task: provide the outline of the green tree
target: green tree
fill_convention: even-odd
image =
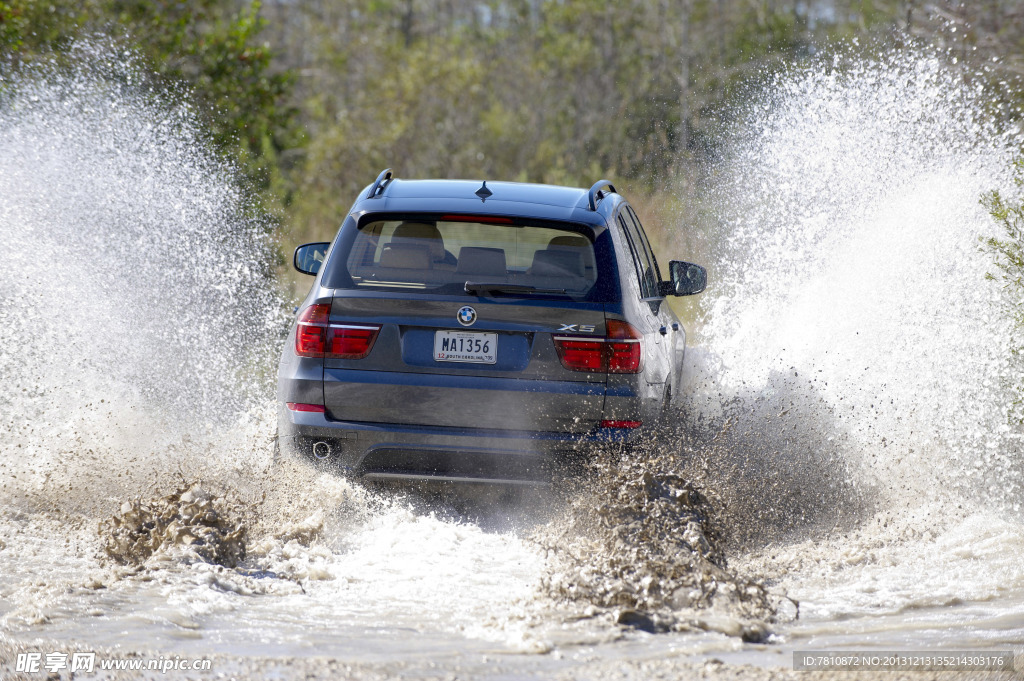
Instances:
[[[196,110],[205,118],[213,139],[223,149],[234,152],[254,187],[271,200],[290,201],[291,186],[281,171],[280,161],[282,152],[299,144],[301,138],[294,123],[295,109],[285,103],[292,74],[273,68],[273,52],[259,37],[267,22],[259,15],[260,3],[255,1],[238,6],[213,0],[149,2],[141,0],[100,0],[98,17],[117,17],[114,31],[137,45],[159,75],[168,81],[186,83],[196,99]]]
[[[995,272],[985,275],[991,280],[997,281],[1003,286],[1002,313],[1012,318],[1017,332],[1014,337],[1011,352],[1016,381],[1010,388],[1016,394],[1011,418],[1019,425],[1024,425],[1024,158],[1017,161],[1015,179],[1018,191],[1014,197],[1008,199],[995,190],[981,199],[1002,233],[983,239],[984,248],[994,256]]]
[[[267,205],[289,202],[292,184],[283,170],[283,153],[301,142],[293,108],[286,103],[292,77],[289,72],[275,67],[270,47],[259,39],[266,22],[260,17],[260,2],[228,3],[206,0],[148,2],[141,0],[0,0],[0,60],[15,68],[21,62],[58,55],[73,41],[98,33],[110,35],[140,54],[161,85],[172,89],[183,84],[193,108],[206,125],[214,142],[237,161],[254,188],[261,193]]]

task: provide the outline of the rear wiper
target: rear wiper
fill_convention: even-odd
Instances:
[[[546,288],[541,288],[525,285],[501,283],[471,282],[466,281],[464,288],[465,292],[471,294],[476,293],[478,294],[492,292],[523,294],[547,294],[566,295],[566,289]]]

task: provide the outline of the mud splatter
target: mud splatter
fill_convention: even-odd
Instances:
[[[242,501],[230,491],[218,491],[216,495],[197,482],[187,482],[169,494],[146,500],[136,498],[125,502],[117,513],[99,525],[103,554],[124,565],[142,565],[154,554],[171,551],[181,553],[191,558],[228,567],[235,567],[245,558],[248,529],[241,510]]]
[[[587,604],[612,614],[618,623],[653,632],[713,629],[751,641],[764,640],[769,634],[768,622],[776,617],[777,609],[765,587],[730,571],[723,549],[723,535],[712,498],[682,475],[678,459],[667,454],[609,456],[595,461],[587,489],[571,498],[563,518],[552,523],[538,540],[553,560],[553,568],[543,582],[543,589],[556,600]]]

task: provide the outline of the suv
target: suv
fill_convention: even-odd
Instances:
[[[669,401],[678,399],[686,332],[664,299],[668,295],[692,295],[705,289],[706,270],[699,265],[673,260],[665,282],[636,212],[604,179],[588,190],[537,184],[435,180],[400,181],[387,169],[360,194],[332,243],[306,243],[294,251],[295,268],[316,278],[297,315],[281,357],[278,388],[280,444],[369,481],[410,480],[522,483],[545,483],[553,466],[602,445],[634,442],[652,428]]]

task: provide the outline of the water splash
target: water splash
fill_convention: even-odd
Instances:
[[[167,453],[190,442],[193,450],[213,449],[224,426],[268,399],[275,342],[285,326],[270,270],[272,247],[267,228],[226,162],[210,151],[190,109],[150,90],[132,56],[101,42],[76,44],[68,56],[69,68],[45,61],[3,78],[0,94],[0,257],[5,263],[0,279],[0,425],[5,475],[21,474],[21,486],[55,486],[54,474],[66,484],[90,480],[104,487],[124,470],[124,460],[149,461],[155,471],[181,463]]]
[[[843,635],[848,617],[869,617],[876,641],[917,640],[911,613],[933,608],[930,625],[966,642],[1013,640],[1020,634],[1012,614],[1024,597],[1024,563],[1016,552],[1024,534],[1021,512],[1023,434],[1011,417],[1013,386],[1021,381],[1011,353],[1015,332],[998,282],[987,280],[994,258],[978,239],[1001,234],[978,199],[991,190],[1012,188],[1012,161],[1024,141],[1019,133],[994,123],[980,77],[957,70],[938,54],[909,48],[866,61],[841,52],[781,73],[770,82],[763,96],[745,105],[730,141],[731,152],[710,191],[720,245],[713,272],[715,284],[704,301],[708,319],[693,369],[694,413],[686,432],[694,472],[722,497],[734,568],[800,600],[802,621],[788,628],[789,637]],[[976,613],[959,613],[956,603],[989,601]]]
[[[424,628],[456,648],[468,630],[492,639],[503,637],[513,602],[529,595],[544,560],[512,531],[487,530],[432,508],[421,512],[400,496],[382,499],[335,475],[292,460],[274,461],[273,439],[276,415],[272,388],[280,346],[290,321],[269,271],[273,245],[249,195],[236,183],[234,170],[210,150],[194,116],[174,95],[152,90],[131,55],[103,41],[75,46],[70,57],[3,75],[0,106],[0,330],[0,624],[6,632],[74,639],[91,611],[108,613],[111,626],[87,627],[96,641],[143,648],[178,646],[182,639],[166,631],[212,629],[230,636],[233,650],[243,650],[270,631],[281,650],[305,650],[309,642],[360,656],[382,621],[392,628]],[[235,610],[243,610],[252,628],[239,627]],[[124,636],[126,611],[138,636]],[[398,643],[385,637],[384,647],[389,655]],[[259,603],[239,596],[266,595]]]
[[[939,55],[906,50],[864,62],[838,52],[804,67],[791,68],[771,79],[764,96],[746,107],[730,145],[733,152],[712,191],[722,239],[713,292],[704,300],[709,319],[704,336],[712,358],[697,383],[701,417],[754,431],[749,441],[762,469],[782,468],[795,474],[792,485],[810,505],[824,497],[817,520],[831,507],[924,503],[952,498],[1015,505],[1021,492],[1020,441],[1014,437],[1008,417],[1012,322],[996,309],[1002,291],[985,277],[993,258],[979,248],[979,237],[994,233],[995,226],[978,201],[984,192],[1008,186],[1012,157],[1022,140],[992,123],[981,81],[954,69]],[[808,478],[806,467],[816,462],[816,472]],[[786,515],[804,505],[787,505]]]
[[[0,272],[0,463],[3,475],[0,592],[5,627],[71,639],[90,621],[90,637],[127,646],[198,646],[165,629],[210,632],[238,655],[269,638],[266,650],[395,656],[407,633],[370,636],[382,623],[428,633],[434,653],[466,649],[466,635],[537,652],[564,630],[570,643],[620,636],[609,609],[648,609],[623,623],[688,629],[683,601],[716,601],[732,583],[753,589],[733,604],[743,617],[765,614],[769,593],[735,575],[759,574],[795,592],[811,612],[836,617],[877,609],[985,598],[1024,584],[1019,523],[992,523],[966,508],[993,502],[1012,505],[1020,480],[999,386],[1006,373],[1007,325],[988,305],[1000,295],[983,276],[989,265],[975,238],[993,229],[976,198],[1006,184],[1013,139],[985,122],[983,97],[932,56],[906,53],[875,62],[820,63],[784,74],[747,110],[714,193],[723,240],[701,353],[695,348],[692,417],[659,456],[599,475],[589,492],[571,499],[565,518],[532,518],[540,544],[558,542],[566,560],[555,565],[519,532],[481,525],[372,494],[292,461],[271,469],[272,413],[268,385],[283,324],[279,301],[267,279],[264,228],[226,166],[207,150],[189,112],[146,89],[138,72],[115,51],[85,47],[79,70],[42,69],[7,81],[0,103],[0,255],[11,265]],[[244,526],[248,542],[226,544],[238,569],[177,557],[167,541],[138,531],[154,512],[178,520],[180,472],[249,500],[267,493],[256,514],[241,505],[224,528],[189,521],[186,531],[220,540]],[[96,525],[120,510],[130,546],[113,548],[143,564],[142,577],[98,566]],[[768,631],[711,616],[694,626],[758,638]],[[574,601],[599,606],[565,612],[548,600],[543,581]],[[124,611],[140,618],[138,640],[124,640]],[[726,574],[718,531],[734,539]],[[706,490],[712,509],[690,493],[694,480]],[[688,572],[691,562],[718,582]],[[953,565],[959,578],[954,588],[945,576]]]

